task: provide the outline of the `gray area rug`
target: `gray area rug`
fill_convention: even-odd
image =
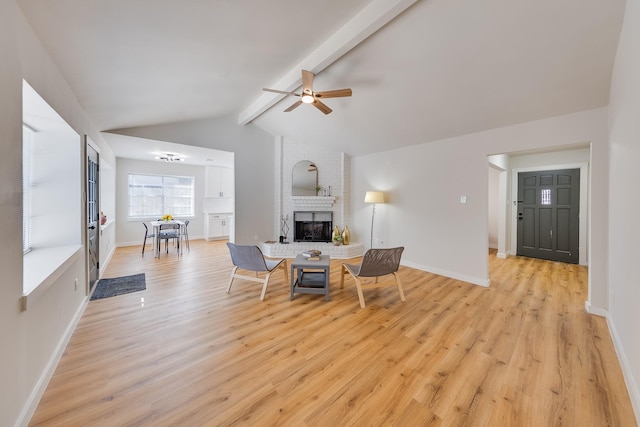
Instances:
[[[106,298],[123,294],[145,290],[146,288],[145,273],[114,278],[108,278],[100,279],[91,297],[91,300]]]

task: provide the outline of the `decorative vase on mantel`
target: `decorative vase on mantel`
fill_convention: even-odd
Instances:
[[[332,242],[334,242],[337,240],[341,240],[342,236],[342,235],[338,226],[336,225],[333,230],[331,237]],[[339,239],[336,238],[341,238]]]
[[[348,245],[350,242],[350,232],[348,228],[349,227],[345,225],[341,235],[342,239],[342,244],[344,245]]]

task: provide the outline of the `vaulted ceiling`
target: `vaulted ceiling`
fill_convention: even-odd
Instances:
[[[30,23],[97,128],[103,131],[190,120],[233,117],[240,127],[249,121],[269,132],[303,143],[323,144],[355,156],[608,105],[609,84],[626,0],[540,0],[536,1],[472,0],[244,0],[175,1],[167,0],[17,0]],[[288,113],[283,111],[297,99],[263,93],[263,87],[287,90],[299,89],[301,67],[316,73],[314,90],[352,88],[353,97],[325,100],[334,111],[328,116],[305,104]]]

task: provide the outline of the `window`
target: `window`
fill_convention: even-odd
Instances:
[[[551,189],[542,189],[541,192],[541,204],[544,205],[551,205]]]
[[[22,106],[23,140],[22,152],[23,244],[23,309],[27,309],[45,290],[59,279],[65,271],[83,256],[82,235],[82,193],[83,171],[81,159],[82,139],[28,83],[23,80]]]
[[[163,176],[153,175],[129,174],[128,178],[129,206],[129,218],[159,218],[165,214],[169,214],[176,217],[194,216],[194,177]]]
[[[34,130],[23,124],[23,158],[22,181],[23,203],[22,221],[23,225],[23,253],[28,253],[31,249],[31,222],[31,190],[33,173],[32,172],[33,138]]]

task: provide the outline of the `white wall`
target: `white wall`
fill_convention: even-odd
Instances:
[[[499,200],[500,190],[499,183],[500,171],[490,166],[488,169],[488,244],[489,248],[498,249],[498,234],[499,216],[501,205],[500,207]]]
[[[145,161],[122,158],[118,158],[116,170],[116,246],[142,245],[144,235],[144,228],[141,220],[128,220],[128,177],[129,173],[156,175],[191,176],[195,178],[194,187],[194,217],[190,218],[177,216],[176,219],[190,219],[188,230],[190,239],[202,238],[204,226],[203,201],[205,186],[205,167],[178,163],[169,163],[157,161]],[[153,243],[147,240],[147,246]],[[145,249],[151,251],[150,246]]]
[[[606,279],[607,205],[607,188],[606,183],[608,172],[606,108],[546,119],[385,152],[352,158],[353,193],[352,198],[354,231],[360,237],[369,235],[370,208],[361,201],[366,190],[374,188],[388,192],[388,203],[376,207],[376,233],[385,246],[403,245],[406,249],[403,255],[403,264],[483,285],[488,284],[487,239],[488,231],[488,200],[487,155],[591,143],[594,154],[591,162],[593,178],[602,181],[597,185],[592,185],[591,239],[600,243],[591,250],[590,281],[593,285],[589,296],[591,306],[606,307],[608,302]],[[459,198],[466,195],[467,203],[462,205]]]
[[[230,116],[222,119],[186,122],[122,130],[117,132],[121,134],[216,149],[234,153],[235,167],[235,210],[234,215],[236,243],[243,244],[255,243],[273,238],[278,235],[273,225],[275,216],[274,197],[274,183],[275,169],[274,165],[275,149],[274,138],[252,124],[240,127],[237,123],[237,116]]]
[[[637,329],[640,324],[640,281],[638,277],[638,262],[640,258],[640,246],[636,240],[640,235],[640,223],[637,218],[640,207],[640,193],[638,189],[640,178],[640,169],[638,165],[640,152],[640,0],[628,0],[612,80],[609,115],[610,135],[610,161],[609,204],[612,215],[608,230],[610,238],[609,271],[610,296],[609,311],[609,324],[614,338],[636,414],[636,418],[640,421],[640,334]]]
[[[81,313],[86,301],[86,253],[46,290],[27,311],[21,311],[23,258],[22,249],[22,193],[21,189],[22,141],[22,82],[24,78],[79,135],[87,134],[102,148],[102,152],[107,158],[112,155],[97,131],[92,125],[58,70],[30,28],[14,0],[0,0],[0,117],[0,207],[5,223],[0,254],[0,343],[0,426],[10,426],[27,421],[50,374],[55,367],[55,362]],[[78,224],[83,241],[86,234],[81,220]],[[81,280],[77,291],[73,290],[75,277]]]

